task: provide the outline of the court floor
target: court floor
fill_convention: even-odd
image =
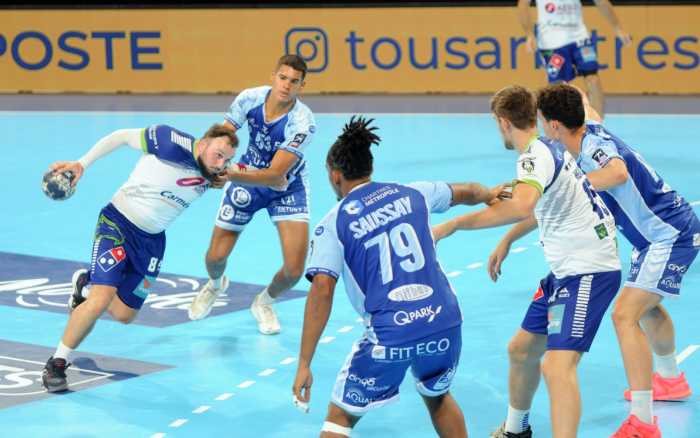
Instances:
[[[335,376],[355,340],[363,332],[341,286],[337,290],[333,312],[312,366],[314,380],[310,413],[302,414],[291,405],[291,386],[296,366],[307,283],[302,279],[288,299],[276,305],[283,331],[274,337],[259,335],[247,307],[253,294],[265,285],[282,262],[277,233],[264,211],[259,213],[243,234],[229,262],[227,274],[235,282],[207,320],[188,321],[185,309],[205,276],[203,260],[221,193],[212,190],[190,207],[167,232],[168,242],[162,276],[137,321],[127,327],[105,317],[74,355],[69,375],[74,391],[60,395],[44,394],[38,382],[42,366],[59,340],[67,318],[66,302],[72,270],[88,261],[97,213],[128,175],[140,153],[124,147],[89,168],[73,198],[64,202],[52,202],[40,192],[40,178],[50,162],[77,158],[102,136],[117,129],[166,123],[197,136],[222,117],[221,113],[132,112],[0,112],[0,132],[4,133],[2,207],[0,223],[0,436],[44,437],[303,437],[316,436],[323,420]],[[489,280],[483,264],[505,229],[458,233],[438,246],[440,260],[458,293],[464,316],[462,357],[452,391],[464,411],[471,437],[484,437],[504,419],[507,406],[507,341],[520,322],[538,282],[548,271],[534,233],[514,245],[497,285]],[[486,114],[375,114],[383,142],[375,151],[375,180],[406,182],[419,180],[474,181],[492,185],[514,178],[515,154],[504,149],[493,120]],[[609,115],[606,125],[639,150],[663,177],[698,209],[700,156],[695,132],[700,121],[699,115]],[[607,438],[627,415],[628,405],[622,398],[626,378],[608,312],[590,353],[584,356],[579,370],[583,407],[579,437]],[[676,323],[679,360],[696,392],[687,402],[654,404],[665,438],[700,437],[700,325],[695,318],[700,306],[700,262],[686,273],[681,298],[666,303]],[[431,423],[409,377],[401,387],[401,401],[369,413],[356,427],[356,437],[434,437]],[[335,203],[324,169],[325,154],[350,114],[318,114],[318,132],[307,152],[311,173],[312,222],[317,222]],[[531,421],[536,437],[550,436],[547,390],[542,383],[532,407]],[[432,218],[437,222],[469,210],[466,206]],[[626,272],[630,251],[628,243],[621,242],[621,255]]]

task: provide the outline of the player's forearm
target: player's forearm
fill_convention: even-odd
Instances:
[[[597,6],[601,13],[612,27],[616,30],[621,28],[620,22],[609,0],[594,0]]]
[[[253,186],[272,187],[277,187],[285,185],[286,181],[285,175],[273,170],[269,169],[262,169],[242,171],[236,170],[228,172],[227,176],[228,180]]]
[[[299,360],[302,365],[310,366],[313,357],[320,338],[326,325],[331,312],[332,306],[333,294],[324,288],[313,285],[309,294],[308,293],[305,309],[302,337]]]
[[[527,35],[534,33],[533,26],[530,13],[530,0],[519,0],[518,5],[518,18],[521,25],[524,31]]]
[[[504,236],[502,240],[509,245],[513,243],[531,232],[536,229],[538,225],[534,213],[526,219],[519,222],[512,227]]]
[[[522,206],[518,203],[512,200],[497,203],[491,206],[473,213],[467,214],[454,219],[454,224],[456,229],[475,229],[490,228],[510,224],[521,221],[529,217],[532,212]]]
[[[593,187],[596,191],[605,191],[625,183],[629,176],[625,163],[620,158],[613,158],[601,169],[589,172],[586,176]]]
[[[461,183],[459,184],[449,184],[453,194],[452,199],[452,205],[473,205],[491,201],[493,197],[491,190],[483,185],[476,183]]]
[[[135,149],[141,149],[141,141],[142,129],[120,129],[102,138],[77,161],[86,169],[97,160],[104,156],[109,154],[122,145],[127,145]]]

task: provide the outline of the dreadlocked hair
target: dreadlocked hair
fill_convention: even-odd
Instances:
[[[371,119],[367,120],[361,116],[353,116],[350,120],[344,127],[342,133],[331,147],[327,156],[327,163],[330,168],[340,170],[346,179],[351,180],[365,178],[371,175],[373,168],[373,158],[370,148],[372,144],[379,144],[380,140],[379,136],[373,132],[379,128],[368,126],[375,120]]]

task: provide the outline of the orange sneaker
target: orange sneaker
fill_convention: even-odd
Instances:
[[[652,381],[653,385],[653,400],[658,401],[679,401],[688,398],[692,393],[684,373],[681,373],[678,377],[670,378],[664,378],[657,373],[654,373]],[[631,400],[631,393],[628,388],[624,393],[624,398],[629,401]]]
[[[657,417],[654,417],[654,424],[648,424],[641,421],[634,415],[630,415],[622,424],[620,427],[610,438],[661,438],[661,433],[657,423]]]

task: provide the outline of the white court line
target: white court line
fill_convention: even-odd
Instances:
[[[700,345],[690,345],[687,347],[679,354],[676,357],[677,364],[679,364],[689,357],[692,354],[697,350],[700,349]]]
[[[353,328],[353,326],[344,326],[339,329],[338,330],[339,333],[345,333],[351,331]]]
[[[223,401],[228,399],[232,397],[235,394],[231,393],[223,393],[215,398],[215,400],[219,401]]]
[[[332,336],[326,336],[319,340],[319,343],[326,344],[331,342],[336,338]]]
[[[522,247],[517,247],[512,249],[510,252],[514,253],[518,253],[526,251],[529,248],[525,247],[524,247],[520,246]]]
[[[161,432],[153,434],[150,438],[163,438],[167,435],[164,433]]]
[[[297,359],[293,357],[289,357],[284,359],[279,363],[282,365],[288,365],[295,362],[296,360]]]
[[[191,412],[194,414],[200,414],[205,412],[209,410],[210,408],[211,407],[207,405],[204,405],[200,406]]]
[[[276,372],[276,369],[268,368],[258,373],[258,376],[266,377]]]
[[[465,267],[468,269],[475,269],[483,266],[483,262],[476,262],[471,264],[470,264]]]
[[[255,384],[255,381],[251,380],[248,380],[244,381],[236,386],[239,388],[244,389],[249,387]]]
[[[462,271],[454,271],[447,273],[446,276],[451,278],[454,277],[458,276],[462,274]]]
[[[188,419],[178,419],[169,424],[169,427],[176,428],[177,428],[188,422]]]

